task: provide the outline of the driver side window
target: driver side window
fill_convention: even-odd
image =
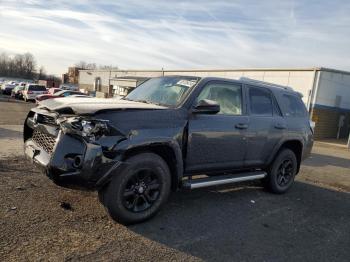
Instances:
[[[240,85],[232,83],[208,83],[203,89],[197,98],[197,102],[204,99],[207,99],[215,101],[220,105],[220,112],[217,114],[232,115],[242,115],[242,88]]]

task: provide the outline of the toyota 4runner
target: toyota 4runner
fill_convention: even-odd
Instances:
[[[290,188],[299,169],[301,161],[309,155],[313,144],[313,130],[310,124],[308,113],[301,99],[301,95],[290,88],[244,78],[237,80],[217,78],[204,78],[185,76],[168,76],[149,79],[122,99],[70,98],[46,100],[29,112],[24,127],[25,154],[36,164],[41,167],[48,177],[61,186],[98,190],[100,200],[114,220],[124,224],[130,224],[143,221],[153,216],[166,202],[170,192],[182,188],[192,189],[209,186],[261,179],[269,190],[278,194],[286,192]]]

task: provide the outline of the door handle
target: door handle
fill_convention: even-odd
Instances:
[[[277,129],[286,129],[287,128],[286,124],[282,123],[276,123],[274,127]]]
[[[248,128],[248,124],[243,123],[239,123],[235,125],[235,128],[240,129],[247,129]]]

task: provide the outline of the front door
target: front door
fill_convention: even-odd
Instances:
[[[224,170],[229,170],[243,165],[246,148],[245,132],[249,125],[249,119],[245,114],[243,90],[240,84],[222,81],[211,81],[202,90],[194,104],[203,99],[207,99],[215,101],[220,105],[220,112],[214,115],[208,114],[192,114],[189,121],[188,133],[188,144],[185,170],[189,173],[197,173],[206,170],[211,170],[215,171]]]

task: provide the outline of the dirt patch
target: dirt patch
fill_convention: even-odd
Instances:
[[[61,188],[55,185],[23,158],[0,160],[0,194],[2,198],[0,205],[0,240],[0,261],[10,261],[29,260],[33,261],[44,260],[58,261],[67,260],[108,260],[125,261],[146,260],[150,261],[189,260],[196,260],[195,258],[152,241],[129,230],[125,227],[110,220],[105,211],[98,201],[95,193],[70,190]]]

